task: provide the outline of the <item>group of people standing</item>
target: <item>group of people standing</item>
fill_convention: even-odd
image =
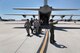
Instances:
[[[27,19],[27,20],[24,26],[25,26],[27,32],[27,36],[32,36],[30,34],[30,30],[28,29],[31,29],[31,33],[37,35],[38,37],[41,32],[41,24],[44,22],[42,20],[34,19],[34,21],[31,17],[31,20]],[[50,26],[50,35],[51,33],[50,38],[50,43],[55,43],[56,42],[54,38],[54,24],[58,23],[57,22],[53,22],[53,20],[51,19],[49,24]],[[35,30],[35,34],[34,32]]]
[[[36,34],[38,36],[41,31],[40,24],[40,20],[36,19],[33,20],[31,17],[31,20],[27,19],[27,20],[24,26],[25,26],[27,32],[27,36],[30,36],[30,30],[28,29],[31,29],[31,33],[33,34]],[[34,32],[35,30],[35,33]]]

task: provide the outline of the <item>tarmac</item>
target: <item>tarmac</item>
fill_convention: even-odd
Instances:
[[[42,43],[46,33],[44,28],[43,30],[42,28],[42,33],[44,33],[39,35],[41,36],[38,36],[31,34],[32,37],[27,37],[27,34],[25,29],[24,26],[25,21],[11,21],[5,22],[7,21],[3,22],[5,21],[0,21],[0,53],[37,53],[38,49],[40,48],[41,44]],[[51,44],[50,41],[50,32],[49,34],[47,46],[46,53],[80,53],[80,22],[75,22],[77,23],[71,22],[59,22],[59,24],[54,25],[56,26],[55,29],[55,37],[56,43],[55,44]]]

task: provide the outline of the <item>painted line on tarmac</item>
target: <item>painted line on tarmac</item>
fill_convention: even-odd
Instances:
[[[48,43],[49,33],[48,29],[46,29],[46,33],[41,45],[37,52],[38,53],[46,53]]]

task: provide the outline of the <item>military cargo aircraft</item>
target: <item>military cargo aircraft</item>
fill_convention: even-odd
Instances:
[[[75,16],[80,16],[80,15],[71,15],[73,14],[69,15],[51,15],[51,13],[53,11],[63,11],[76,10],[80,10],[80,9],[74,9],[68,8],[70,9],[66,8],[68,9],[64,8],[54,8],[49,6],[48,4],[48,0],[44,0],[44,5],[39,8],[12,8],[15,10],[27,10],[38,11],[40,13],[38,14],[6,14],[9,15],[21,15],[25,18],[27,16],[31,16],[36,17],[34,16],[39,16],[39,19],[42,20],[43,20],[43,25],[48,25],[49,24],[49,20],[50,16],[52,16],[52,18],[55,16],[61,16],[61,18],[65,17],[66,16],[72,16],[70,17]]]

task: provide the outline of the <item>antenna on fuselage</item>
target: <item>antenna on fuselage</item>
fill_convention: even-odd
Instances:
[[[44,0],[44,6],[49,4],[47,4],[48,2],[48,0]]]

